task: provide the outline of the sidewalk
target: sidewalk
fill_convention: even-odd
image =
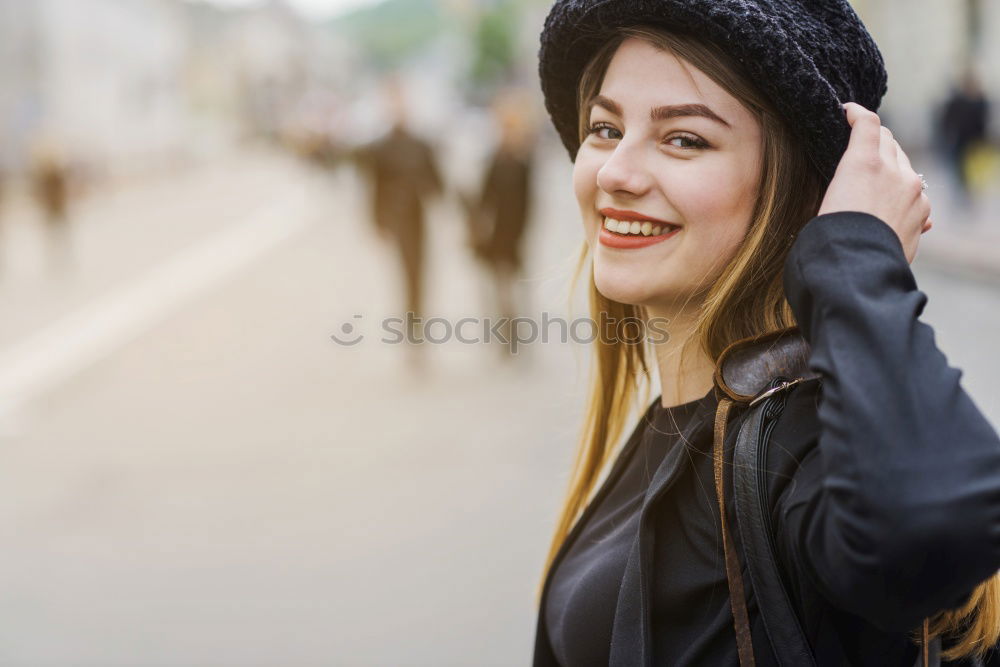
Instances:
[[[1000,282],[1000,183],[996,183],[992,189],[979,197],[968,210],[963,210],[955,200],[950,177],[941,164],[933,163],[925,168],[924,175],[929,185],[927,193],[931,200],[933,228],[921,239],[916,262],[965,278],[991,283]]]
[[[517,665],[530,660],[535,614],[533,594],[576,444],[586,376],[575,361],[589,358],[583,346],[553,343],[531,350],[531,363],[506,364],[490,349],[455,342],[429,347],[431,372],[417,382],[403,373],[404,347],[379,344],[374,336],[354,348],[337,346],[328,337],[357,312],[372,320],[398,310],[401,298],[393,251],[368,231],[363,189],[350,172],[313,178],[296,164],[279,161],[252,178],[232,164],[203,187],[162,184],[171,197],[140,193],[117,214],[93,218],[93,254],[147,266],[135,274],[116,267],[126,283],[94,294],[100,304],[110,295],[119,307],[90,309],[91,330],[117,346],[88,368],[51,385],[0,441],[0,484],[8,501],[0,507],[1,586],[9,603],[0,607],[3,665],[397,665],[468,665],[468,656],[489,656],[486,665]],[[452,320],[484,310],[455,207],[441,204],[429,212],[427,313]],[[536,304],[561,315],[562,283],[553,267],[580,242],[564,161],[557,161],[538,213],[550,223],[532,228],[528,281]],[[294,222],[296,207],[270,210],[308,181],[318,186],[304,202],[308,216],[295,233],[211,286],[196,278],[231,255],[221,248],[253,249]],[[174,306],[126,343],[120,334],[132,327],[106,326],[111,312],[127,315],[170,299]],[[74,347],[78,357],[94,354],[74,338],[53,338],[52,355],[34,354],[36,367]],[[140,227],[153,249],[103,226]],[[197,271],[159,271],[195,250]],[[140,219],[150,201],[163,210],[160,222]],[[201,283],[196,296],[185,288],[184,280]],[[0,404],[3,408],[4,364],[0,360]],[[201,213],[179,211],[181,199]],[[380,641],[387,631],[399,641]]]
[[[316,219],[309,195],[314,177],[288,157],[268,151],[242,151],[210,164],[197,165],[173,174],[128,183],[126,187],[106,187],[79,198],[70,209],[68,252],[57,252],[36,207],[24,189],[7,191],[0,220],[0,309],[6,324],[0,332],[0,429],[15,428],[20,409],[154,326],[191,298],[221,282]]]
[[[104,187],[70,202],[68,256],[62,256],[52,244],[35,203],[22,188],[10,188],[0,202],[0,312],[7,315],[0,337],[1,349],[102,295],[145,274],[150,268],[246,220],[273,205],[276,200],[303,197],[309,183],[294,178],[304,170],[296,170],[287,157],[267,151],[243,151],[213,163],[195,166],[165,177],[153,178],[124,187]]]

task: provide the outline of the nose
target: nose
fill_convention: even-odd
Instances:
[[[621,140],[607,160],[597,173],[597,185],[604,191],[610,194],[640,196],[650,189],[652,178],[639,155],[638,146],[632,146],[625,140]]]

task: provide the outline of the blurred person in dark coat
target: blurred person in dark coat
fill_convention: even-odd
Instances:
[[[493,110],[500,132],[499,144],[488,160],[478,196],[464,198],[470,245],[475,255],[488,269],[492,285],[494,315],[507,318],[516,317],[523,306],[515,298],[517,281],[523,269],[523,239],[530,219],[531,207],[534,135],[525,95],[510,91],[498,97]],[[508,341],[512,332],[507,325],[500,329]]]
[[[71,260],[70,234],[68,209],[69,205],[69,169],[60,151],[50,142],[43,142],[38,145],[33,153],[33,162],[30,174],[31,188],[36,201],[43,214],[43,219],[50,241],[54,260],[65,265]]]
[[[424,254],[425,243],[424,222],[425,208],[430,199],[442,194],[443,184],[432,146],[412,134],[406,126],[407,106],[400,78],[394,77],[388,81],[386,88],[391,110],[391,127],[383,137],[354,151],[354,158],[371,183],[371,207],[373,224],[380,238],[396,246],[403,271],[407,313],[406,322],[409,340],[414,341],[422,334],[417,320],[423,313]],[[416,364],[421,363],[415,353],[410,359]]]
[[[989,103],[977,77],[971,69],[967,69],[963,75],[959,86],[955,88],[944,104],[940,118],[940,134],[944,156],[953,177],[960,203],[967,206],[970,202],[969,176],[967,169],[969,152],[986,138]]]

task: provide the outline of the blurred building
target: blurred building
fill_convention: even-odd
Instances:
[[[0,42],[15,53],[0,70],[0,89],[4,90],[0,110],[0,129],[3,133],[3,161],[16,167],[24,163],[33,143],[40,140],[61,145],[63,149],[101,163],[135,164],[150,161],[180,142],[184,132],[184,109],[179,94],[185,47],[183,17],[173,0],[61,0],[0,0]]]
[[[140,172],[223,149],[248,136],[275,136],[287,111],[321,79],[319,72],[338,68],[337,58],[330,58],[329,38],[299,17],[284,0],[273,0],[247,8],[223,8],[202,2],[177,0],[0,0],[0,168],[23,171],[35,142],[57,144],[75,159],[117,172]]]
[[[241,119],[252,133],[273,137],[278,134],[283,116],[287,113],[290,105],[303,94],[308,85],[311,33],[306,23],[282,0],[272,0],[265,5],[250,8],[233,16],[213,46],[220,53],[225,55],[229,71],[224,74],[233,80],[238,88]]]
[[[16,0],[0,0],[0,170],[10,170],[20,168],[20,157],[25,151],[24,141],[26,131],[38,114],[39,83],[38,78],[38,49],[31,39],[34,32],[35,16],[34,5]]]

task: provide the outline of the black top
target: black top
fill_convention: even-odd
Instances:
[[[717,404],[712,390],[702,398],[664,409],[660,397],[650,406],[620,455],[623,472],[596,506],[553,574],[545,610],[553,651],[563,667],[608,666],[615,607],[629,554],[638,535],[639,513],[653,474],[671,449],[685,446],[688,452],[682,474],[660,502],[660,510],[655,517],[658,534],[671,536],[670,540],[655,547],[655,571],[664,575],[655,577],[653,620],[659,630],[654,638],[654,664],[667,664],[666,657],[703,664],[732,664],[736,658],[735,643],[710,641],[710,637],[732,634],[722,546],[716,534],[718,511],[713,484],[711,416]],[[693,419],[701,421],[685,445],[680,436]],[[676,656],[677,639],[683,639],[688,656]],[[698,627],[698,641],[690,642],[690,627]]]

